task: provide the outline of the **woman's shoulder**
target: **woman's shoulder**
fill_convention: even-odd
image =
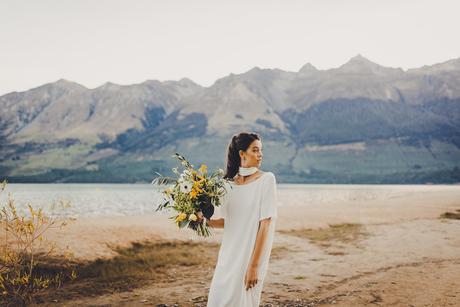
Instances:
[[[265,177],[275,177],[274,173],[270,171],[264,171],[260,170],[260,172],[259,170],[260,174],[258,178]]]
[[[275,185],[277,184],[277,180],[275,174],[272,172],[267,172],[266,177],[270,178],[266,181],[270,181],[272,183],[270,184],[275,184]]]
[[[254,180],[256,181],[263,178],[275,178],[275,176],[273,172],[269,171],[265,171],[259,170],[260,175]]]
[[[269,171],[264,171],[260,179],[266,183],[269,182],[276,182],[276,178],[273,172]]]
[[[274,178],[276,178],[274,173],[270,171],[264,171],[262,175],[263,176]]]

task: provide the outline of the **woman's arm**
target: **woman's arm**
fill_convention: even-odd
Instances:
[[[222,218],[218,218],[220,219],[207,219],[206,222],[208,225],[214,228],[224,228],[224,219]]]
[[[258,269],[261,256],[265,245],[271,220],[271,218],[267,218],[260,221],[258,231],[254,248],[252,256],[245,276],[245,280],[246,290],[254,286],[258,281]]]
[[[220,219],[206,219],[206,223],[210,226],[214,228],[224,228],[224,219],[222,218],[218,218]],[[199,212],[197,212],[198,221],[200,221],[205,218],[202,213],[201,211]]]

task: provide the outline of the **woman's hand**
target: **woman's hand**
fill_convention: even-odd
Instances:
[[[201,222],[204,218],[203,213],[200,211],[199,210],[196,214],[197,218],[197,222]]]
[[[258,276],[257,267],[251,265],[251,266],[248,267],[245,277],[245,286],[246,290],[253,287],[257,284],[258,280]]]

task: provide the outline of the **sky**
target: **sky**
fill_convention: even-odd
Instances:
[[[186,77],[203,86],[210,86],[218,79],[233,73],[243,73],[256,66],[263,68],[277,68],[288,71],[297,71],[307,62],[320,69],[337,68],[359,53],[379,65],[409,69],[442,62],[460,57],[460,42],[458,38],[460,26],[460,0],[284,0],[280,1],[238,0],[221,1],[217,0],[167,0],[163,1],[147,0],[112,1],[102,0],[0,0],[0,95],[14,91],[22,91],[64,78],[94,89],[108,81],[120,84],[140,83],[146,80],[179,80]]]

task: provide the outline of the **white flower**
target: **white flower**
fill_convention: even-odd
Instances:
[[[186,178],[191,176],[191,172],[188,170],[184,170],[183,173],[181,173],[178,179],[178,182],[181,183],[186,181]]]
[[[185,193],[189,193],[192,189],[192,183],[191,183],[187,181],[184,181],[180,183],[180,188],[181,192]]]

